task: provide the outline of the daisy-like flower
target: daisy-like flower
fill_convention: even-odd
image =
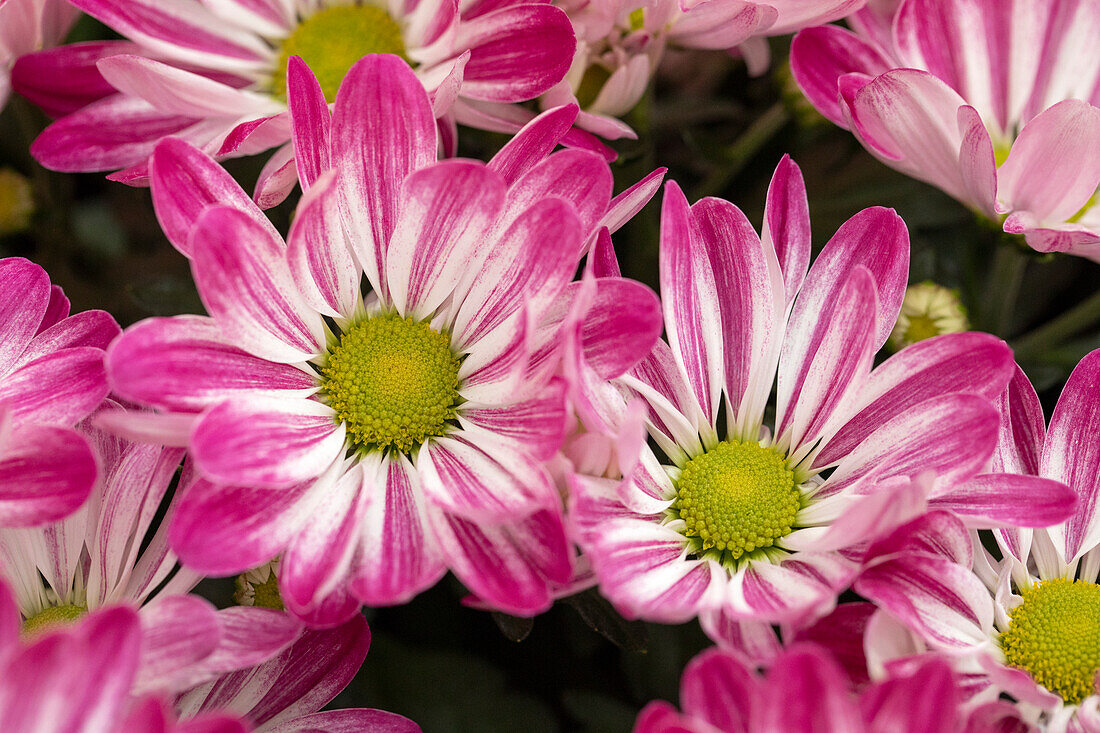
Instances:
[[[103,608],[68,626],[28,638],[20,635],[18,610],[7,586],[0,580],[0,728],[7,733],[114,733],[121,730],[137,733],[245,733],[251,728],[240,718],[222,713],[203,716],[178,724],[163,699],[155,696],[133,697],[134,686],[140,674],[147,636],[135,611],[124,606]]]
[[[385,3],[362,0],[173,0],[76,0],[73,4],[110,27],[130,41],[72,45],[22,59],[14,77],[17,90],[51,110],[64,110],[73,98],[87,103],[89,83],[102,98],[48,127],[31,148],[34,155],[44,166],[61,171],[120,171],[111,177],[134,184],[147,180],[146,161],[158,141],[168,136],[182,137],[213,156],[242,156],[281,146],[269,162],[256,191],[260,201],[272,205],[288,192],[283,183],[294,178],[285,81],[288,58],[299,55],[313,68],[329,103],[352,64],[369,53],[390,53],[404,60],[431,95],[433,115],[440,118],[445,150],[453,155],[455,123],[498,129],[478,111],[482,105],[505,105],[537,97],[562,79],[573,56],[576,41],[565,13],[545,3],[508,0],[502,2],[442,0]],[[104,91],[99,75],[110,85]]]
[[[572,150],[548,154],[570,127],[575,109],[550,111],[527,127],[488,164],[461,159],[435,163],[436,129],[428,96],[404,60],[380,54],[357,62],[344,81],[331,119],[317,82],[299,60],[292,60],[288,82],[297,156],[307,189],[286,244],[224,170],[181,140],[162,142],[152,159],[154,202],[166,233],[189,254],[198,289],[210,315],[148,320],[129,329],[108,351],[108,369],[118,394],[160,410],[161,436],[189,444],[200,476],[183,488],[170,531],[171,544],[184,563],[209,574],[241,573],[280,555],[279,588],[286,608],[319,624],[338,623],[363,604],[403,603],[452,569],[474,594],[496,608],[529,615],[550,605],[548,582],[567,582],[572,572],[558,493],[543,463],[558,450],[565,427],[563,387],[549,376],[556,363],[556,328],[541,325],[569,306],[557,306],[583,252],[584,239],[603,221],[614,227],[638,205],[635,190],[611,203],[612,174],[596,153]],[[633,313],[619,313],[604,324],[605,333],[634,328]],[[364,274],[372,292],[365,299],[359,291]]]
[[[1096,108],[1100,62],[1092,41],[1100,20],[1100,6],[1075,0],[1047,0],[1030,3],[991,3],[980,0],[904,0],[900,3],[875,3],[849,19],[855,33],[833,26],[804,30],[792,42],[791,69],[810,101],[830,120],[851,130],[869,151],[889,166],[935,185],[994,221],[1002,221],[1005,232],[1024,234],[1029,245],[1041,252],[1062,251],[1097,259],[1100,255],[1100,207],[1093,206],[1100,177],[1100,109]]]
[[[1025,704],[1034,722],[1042,722],[1048,730],[1100,730],[1100,697],[1095,689],[1100,662],[1100,520],[1097,510],[1100,474],[1100,350],[1087,355],[1071,374],[1046,429],[1041,406],[1026,376],[1018,370],[1001,399],[1002,427],[993,468],[1008,472],[983,477],[988,493],[1009,491],[1025,482],[1037,487],[1042,482],[1066,486],[1077,503],[1068,519],[1045,529],[1026,530],[1003,528],[994,531],[1001,558],[995,558],[958,526],[941,522],[934,528],[920,529],[924,551],[913,551],[913,541],[899,543],[862,577],[855,587],[910,627],[928,648],[951,651],[952,656],[969,664],[969,671],[983,673],[991,695],[1004,690]],[[1021,512],[1055,514],[1042,496],[1020,492]],[[881,644],[905,649],[904,632],[897,632],[893,643],[888,642],[889,634],[880,634]]]
[[[204,599],[186,594],[202,577],[188,570],[177,568],[175,556],[169,551],[166,526],[151,527],[183,455],[183,449],[131,443],[89,428],[83,431],[93,446],[104,476],[85,505],[66,519],[43,527],[0,530],[0,572],[8,581],[26,634],[65,624],[105,606],[126,605],[137,610],[145,633],[140,666],[134,685],[136,693],[151,690],[174,693],[231,670],[249,667],[276,655],[301,634],[301,624],[285,614],[261,608],[236,608],[217,611]]]
[[[557,4],[568,12],[577,36],[577,50],[565,79],[540,99],[546,107],[578,102],[583,110],[576,125],[607,139],[636,136],[629,126],[617,119],[634,107],[641,98],[668,47],[740,51],[753,73],[763,73],[770,61],[766,37],[788,34],[800,29],[842,18],[860,8],[866,0],[772,0],[766,3],[743,0],[709,0],[692,4],[670,0],[643,2],[637,0],[560,0]]]
[[[317,712],[349,684],[364,662],[370,645],[370,632],[363,616],[356,616],[337,628],[325,630],[307,630],[296,642],[274,658],[254,667],[229,673],[191,689],[175,698],[175,707],[181,718],[226,713],[238,715],[254,724],[259,733],[292,733],[300,731],[362,731],[366,733],[420,733],[420,727],[402,716],[375,709],[341,709]]]
[[[11,69],[20,56],[56,45],[62,41],[80,12],[65,0],[4,0],[0,5],[0,110],[4,107],[11,91]]]
[[[680,685],[682,713],[664,701],[653,701],[642,710],[635,724],[634,733],[777,733],[781,731],[815,731],[819,733],[882,733],[905,730],[940,733],[995,730],[983,725],[989,720],[1012,721],[1014,712],[1008,703],[993,704],[970,712],[960,705],[965,701],[958,680],[947,661],[928,656],[906,667],[894,669],[880,681],[864,686],[855,694],[846,672],[824,648],[804,641],[782,650],[764,674],[721,649],[709,649],[696,656],[685,668]]]
[[[90,445],[72,428],[102,403],[108,392],[103,363],[105,347],[121,331],[112,317],[104,311],[92,310],[69,316],[69,302],[59,286],[52,286],[44,269],[23,258],[0,259],[0,527],[39,525],[57,520],[75,511],[85,500],[94,486],[98,471]]]
[[[969,323],[966,310],[960,301],[958,293],[930,280],[907,287],[897,322],[889,337],[888,345],[895,351],[925,339],[944,334],[969,331]]]
[[[1002,391],[1011,373],[1011,353],[1002,341],[983,333],[952,334],[920,342],[871,371],[871,359],[893,328],[905,288],[909,242],[904,224],[893,211],[868,208],[839,229],[810,269],[809,220],[803,184],[798,168],[785,157],[770,186],[762,241],[736,206],[709,198],[690,207],[676,184],[667,184],[661,223],[661,279],[668,345],[661,341],[647,359],[617,383],[649,403],[648,430],[668,462],[643,445],[623,482],[577,477],[571,514],[604,594],[628,617],[678,623],[699,616],[707,632],[721,642],[755,630],[771,634],[769,623],[803,624],[828,612],[856,574],[866,542],[933,506],[946,505],[981,521],[1027,521],[1013,505],[1018,495],[986,496],[959,483],[981,471],[995,445],[998,420],[990,401]],[[778,382],[774,430],[763,422],[773,382]]]

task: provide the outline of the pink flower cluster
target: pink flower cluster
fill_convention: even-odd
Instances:
[[[419,731],[415,722],[377,709],[321,711],[361,668],[371,639],[362,608],[405,604],[452,572],[477,607],[530,618],[577,591],[595,587],[625,619],[700,624],[713,644],[683,670],[680,708],[654,701],[638,715],[636,733],[678,732],[1100,730],[1100,350],[1079,362],[1047,426],[1037,396],[1004,340],[973,331],[931,337],[875,363],[901,313],[909,272],[909,231],[896,211],[875,206],[852,215],[814,255],[803,173],[786,155],[776,166],[759,226],[726,199],[690,200],[673,180],[664,184],[660,216],[660,295],[622,275],[611,237],[658,193],[667,171],[658,169],[617,194],[604,139],[633,134],[618,118],[637,102],[668,43],[761,56],[763,39],[855,13],[849,25],[803,29],[792,47],[793,71],[814,104],[887,163],[939,186],[1042,250],[1097,256],[1100,118],[1092,4],[1081,2],[1001,3],[960,0],[769,2],[546,3],[517,0],[342,2],[323,0],[72,0],[125,39],[29,51],[60,39],[74,13],[61,3],[0,1],[0,68],[15,58],[14,88],[56,117],[31,150],[46,166],[65,171],[112,170],[115,180],[147,184],[165,237],[187,261],[207,314],[150,318],[123,329],[104,311],[77,312],[40,266],[16,256],[0,262],[0,731]],[[487,162],[455,157],[457,124],[514,134]],[[204,576],[237,576],[249,604],[220,610],[191,591]],[[274,149],[253,195],[217,161]],[[285,238],[262,211],[298,186],[303,191]],[[593,100],[576,100],[591,73],[607,76]],[[872,603],[840,603],[850,589]]]

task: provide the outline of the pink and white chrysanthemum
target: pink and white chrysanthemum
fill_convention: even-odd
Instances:
[[[860,568],[861,549],[876,536],[938,504],[973,515],[974,522],[1027,522],[1014,503],[1018,496],[986,496],[959,483],[981,471],[995,445],[998,419],[990,402],[1002,391],[1011,373],[1011,354],[1004,342],[984,333],[951,334],[919,342],[871,371],[871,358],[885,341],[899,312],[907,276],[908,235],[895,212],[879,208],[859,212],[836,233],[807,273],[810,257],[808,210],[800,171],[787,157],[780,164],[770,187],[762,240],[738,208],[720,199],[705,199],[690,207],[674,183],[666,186],[661,229],[661,279],[668,345],[662,341],[642,364],[614,383],[648,402],[648,431],[667,460],[640,444],[624,481],[579,477],[574,483],[573,521],[605,595],[628,617],[678,623],[699,616],[709,634],[724,643],[755,630],[771,635],[770,623],[803,624],[829,611]],[[774,431],[763,422],[774,382],[778,393]]]
[[[157,409],[161,438],[189,444],[200,476],[183,489],[169,534],[182,562],[210,575],[243,572],[281,554],[279,585],[287,608],[319,624],[337,624],[361,605],[404,603],[451,569],[483,602],[514,613],[535,613],[550,605],[549,583],[568,581],[572,571],[558,492],[542,462],[558,450],[565,427],[564,389],[549,376],[556,364],[556,329],[542,324],[567,308],[558,305],[596,224],[615,226],[638,205],[634,190],[611,202],[611,172],[599,154],[573,150],[550,153],[572,123],[575,108],[545,112],[487,164],[468,160],[435,161],[436,128],[428,96],[403,60],[381,54],[358,61],[346,77],[331,118],[316,81],[300,61],[290,65],[290,94],[297,158],[306,192],[286,244],[223,169],[181,140],[163,141],[152,158],[154,204],[168,237],[190,257],[197,286],[210,315],[148,320],[129,329],[108,351],[109,375],[119,395]],[[620,311],[602,325],[607,336],[635,328],[634,311]],[[625,303],[643,286],[620,280]],[[149,417],[135,414],[132,430],[147,429]],[[372,292],[364,299],[360,289],[364,274]]]
[[[0,5],[0,110],[4,107],[11,91],[11,68],[20,56],[56,45],[62,41],[78,15],[78,11],[65,0],[4,0]]]
[[[1060,251],[1100,259],[1100,207],[1093,205],[1100,178],[1100,81],[1100,56],[1095,53],[1094,36],[1100,25],[1100,5],[1072,0],[1018,3],[981,0],[906,0],[869,6],[849,20],[855,33],[833,25],[802,31],[792,44],[791,65],[795,78],[816,108],[832,121],[851,130],[873,155],[898,170],[933,184],[993,220],[1002,221],[1005,232],[1024,234],[1029,245],[1041,252]]]
[[[0,258],[0,527],[40,525],[63,518],[84,503],[96,481],[98,470],[90,445],[72,428],[101,404],[108,392],[103,362],[105,348],[120,330],[113,318],[104,311],[92,310],[69,316],[69,302],[59,286],[52,285],[44,269],[24,258]]]
[[[549,4],[519,0],[459,2],[455,0],[371,2],[364,0],[175,0],[76,0],[72,3],[129,40],[67,46],[21,59],[13,78],[16,89],[51,112],[73,111],[43,132],[31,149],[43,166],[62,171],[106,171],[124,169],[111,177],[133,183],[147,180],[146,161],[158,141],[168,136],[182,137],[211,155],[237,157],[280,146],[257,187],[258,200],[274,203],[288,191],[278,184],[294,177],[285,81],[288,58],[301,55],[317,74],[327,101],[332,102],[342,79],[354,62],[371,53],[392,53],[405,60],[431,96],[433,115],[441,120],[445,149],[453,155],[455,122],[485,128],[481,105],[502,106],[537,97],[562,79],[573,57],[575,41],[567,16]],[[91,103],[72,111],[73,103]]]
[[[696,656],[684,669],[680,689],[681,713],[665,701],[653,701],[640,712],[633,733],[777,733],[781,731],[814,731],[818,733],[881,733],[906,730],[939,733],[992,730],[987,721],[1012,721],[1013,710],[1007,703],[993,704],[971,712],[962,707],[964,696],[949,664],[935,657],[925,657],[908,666],[895,669],[881,679],[853,692],[853,682],[827,649],[804,641],[782,650],[763,675],[725,650],[709,649]]]
[[[0,573],[8,580],[26,632],[67,623],[107,605],[126,605],[138,611],[145,637],[135,690],[174,693],[228,671],[250,667],[280,652],[301,634],[301,624],[287,614],[262,608],[236,608],[218,611],[204,599],[186,594],[202,577],[178,566],[168,546],[167,527],[161,525],[150,537],[150,528],[183,456],[183,449],[131,443],[88,428],[84,433],[90,440],[104,475],[83,507],[63,520],[41,528],[0,529]]]
[[[252,728],[237,716],[220,713],[205,715],[179,724],[163,699],[154,695],[134,696],[135,685],[141,674],[146,637],[137,614],[125,605],[100,609],[70,626],[28,637],[20,635],[20,615],[8,587],[0,580],[0,728],[7,733],[115,733],[121,730],[137,733],[245,733]]]
[[[783,35],[841,18],[861,7],[866,0],[771,0],[765,3],[746,0],[710,0],[688,3],[666,0],[645,3],[638,0],[559,0],[558,5],[568,13],[577,36],[577,50],[565,79],[540,98],[545,108],[577,102],[583,108],[576,125],[607,139],[636,136],[629,126],[618,119],[636,105],[656,72],[666,47],[737,51],[744,55],[752,73],[764,73],[771,59],[765,37]]]
[[[1100,350],[1087,355],[1071,374],[1046,429],[1042,409],[1027,377],[1018,369],[1001,399],[1002,425],[994,467],[1007,473],[986,476],[989,491],[1007,490],[1024,481],[1065,484],[1076,498],[1076,506],[1067,520],[1044,529],[1027,530],[1004,528],[993,531],[1000,557],[994,557],[960,528],[944,522],[919,530],[924,547],[915,552],[911,540],[894,548],[860,578],[855,587],[907,625],[928,648],[948,651],[973,673],[982,673],[991,695],[1006,691],[1023,704],[1035,722],[1042,722],[1047,730],[1100,731],[1100,699],[1096,686],[1100,662],[1100,518],[1097,507],[1100,485]],[[899,649],[913,647],[899,627],[887,634],[882,628],[878,644]],[[1021,495],[1020,506],[1035,514],[1052,513],[1044,497]]]
[[[364,662],[370,645],[370,633],[365,619],[359,614],[337,628],[325,630],[307,630],[296,642],[274,658],[255,667],[230,673],[191,689],[175,698],[175,707],[182,719],[217,713],[237,714],[255,724],[259,733],[294,733],[304,731],[363,731],[367,733],[420,733],[420,727],[402,716],[377,709],[341,709],[317,712],[349,684]]]

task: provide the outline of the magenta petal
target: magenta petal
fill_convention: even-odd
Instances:
[[[1074,491],[1060,482],[1038,477],[1013,474],[982,474],[935,495],[929,503],[930,508],[949,510],[971,521],[975,526],[986,527],[1000,525],[1010,527],[1046,527],[1060,523],[1073,516],[1078,497]]]
[[[38,329],[38,334],[57,324],[69,316],[71,308],[71,304],[69,300],[65,295],[61,287],[57,285],[52,285],[50,289],[50,297],[46,312]]]
[[[479,598],[492,608],[516,615],[530,616],[545,610],[552,602],[550,583],[566,583],[571,575],[570,550],[560,515],[551,511],[541,511],[516,525],[501,525],[475,524],[451,515],[441,514],[435,521],[434,532],[455,575]]]
[[[374,709],[350,708],[313,713],[265,728],[265,733],[356,733],[421,733],[420,726],[408,719],[395,713]]]
[[[417,466],[425,496],[437,507],[475,521],[499,522],[519,519],[538,509],[552,506],[560,501],[548,473],[525,447],[515,446],[488,433],[464,431],[452,437],[445,437],[422,446]]]
[[[23,258],[0,258],[0,374],[6,374],[17,361],[39,329],[51,299],[51,286],[46,272],[40,267]]]
[[[737,732],[750,730],[750,722],[764,687],[752,668],[746,666],[730,653],[714,648],[700,653],[684,669],[681,681],[680,695],[682,709],[690,716],[704,720],[722,731]]]
[[[287,62],[287,99],[292,125],[292,137],[297,168],[304,189],[308,189],[321,174],[332,167],[331,146],[331,136],[332,116],[320,85],[309,68],[299,56],[293,56]]]
[[[594,231],[600,221],[608,211],[613,185],[612,174],[605,160],[594,153],[582,150],[567,150],[555,153],[528,170],[511,185],[508,191],[508,199],[503,218],[508,222],[540,200],[549,197],[556,197],[571,203],[580,219],[585,236]]]
[[[311,400],[254,397],[223,402],[205,414],[193,432],[191,450],[200,471],[212,480],[231,484],[282,487],[318,477],[337,460],[343,451],[345,427],[337,422],[330,407]]]
[[[828,465],[850,452],[872,432],[885,422],[913,408],[924,400],[950,392],[973,393],[993,401],[1006,386],[1013,367],[1012,352],[1003,341],[989,334],[975,332],[943,335],[922,341],[902,350],[873,371],[859,398],[866,406],[844,424],[828,442],[816,459],[817,465]]]
[[[792,73],[799,86],[816,109],[835,124],[846,128],[848,124],[839,96],[838,86],[840,78],[847,73],[857,72],[874,77],[895,65],[856,34],[834,25],[826,25],[815,28],[807,28],[796,35],[791,45],[790,62]]]
[[[274,237],[278,236],[270,222],[229,174],[210,157],[187,142],[177,138],[167,138],[159,143],[150,158],[149,169],[153,204],[159,222],[170,242],[183,254],[191,256],[190,234],[201,215],[208,207],[215,205],[228,205],[246,214]]]
[[[858,708],[850,695],[843,669],[823,650],[813,645],[801,645],[792,648],[780,656],[768,671],[758,708],[759,714],[754,721],[761,731],[808,731],[815,730],[838,731],[858,731],[863,729]]]
[[[341,475],[325,495],[291,541],[282,558],[279,570],[280,591],[287,607],[293,613],[307,613],[316,608],[325,597],[342,585],[359,544],[364,514],[373,488],[373,475],[376,470],[377,460],[354,465]],[[320,618],[311,614],[312,626],[332,626],[347,619]]]
[[[811,233],[808,204],[804,180],[799,167],[785,154],[777,167],[769,185],[761,237],[764,247],[774,249],[783,275],[787,303],[791,302],[801,287],[806,275],[810,260],[810,237]]]
[[[143,639],[140,668],[135,683],[136,692],[157,690],[177,692],[202,681],[201,663],[213,653],[219,642],[221,633],[215,609],[208,601],[193,595],[161,596],[141,609]]]
[[[360,287],[361,276],[346,242],[340,218],[339,192],[332,172],[317,179],[299,201],[288,237],[287,257],[292,276],[305,302],[316,311],[331,317],[346,318],[351,316],[361,302]]]
[[[433,537],[427,530],[424,502],[418,483],[418,474],[406,457],[400,455],[384,461],[381,475],[367,478],[375,482],[368,504],[361,531],[361,552],[354,569],[350,591],[366,605],[392,605],[406,602],[421,591],[434,584],[447,571],[444,559]]]
[[[410,174],[401,187],[402,205],[393,231],[385,273],[390,294],[398,312],[424,317],[431,313],[450,295],[468,268],[479,266],[491,242],[487,231],[503,205],[505,186],[501,178],[480,162],[456,159],[443,161]]]
[[[185,486],[169,524],[169,539],[171,547],[183,564],[205,574],[222,575],[244,572],[267,562],[283,551],[300,526],[306,521],[313,506],[332,479],[306,482],[286,489],[276,490],[219,485],[200,479]]]
[[[466,66],[461,95],[479,100],[506,102],[515,102],[531,99],[547,91],[563,79],[571,64],[576,44],[572,25],[565,13],[558,8],[542,4],[518,4],[485,14],[457,25],[453,48],[470,49],[471,56]]]
[[[88,310],[66,317],[42,330],[37,334],[20,357],[20,363],[26,363],[46,354],[69,348],[80,347],[90,347],[104,350],[122,332],[118,324],[109,313],[99,310]]]
[[[86,440],[73,430],[50,426],[29,425],[14,430],[0,446],[0,526],[11,527],[41,525],[59,520],[70,514],[83,504],[95,484],[98,474],[97,461]]]
[[[173,410],[199,411],[235,395],[260,395],[307,396],[317,389],[317,380],[296,367],[265,360],[241,350],[229,342],[212,319],[199,316],[182,315],[169,318],[148,319],[131,327],[109,348],[106,359],[111,383],[118,394],[141,403]]]
[[[576,105],[570,104],[548,110],[529,122],[502,147],[488,163],[489,168],[497,172],[507,184],[511,185],[525,172],[548,156],[560,142],[575,120],[578,110]]]
[[[671,180],[666,186],[661,218],[660,267],[661,289],[668,341],[677,364],[685,373],[706,420],[712,424],[718,408],[719,397],[723,386],[723,371],[724,351],[721,318],[717,306],[720,301],[714,274],[703,244],[703,236],[680,188]]]
[[[13,88],[52,117],[58,118],[71,113],[104,97],[115,94],[116,90],[103,79],[96,66],[98,59],[117,53],[134,53],[136,46],[128,41],[98,41],[69,44],[20,56],[11,69],[11,80]]]
[[[1041,454],[1046,438],[1046,426],[1043,410],[1033,386],[1019,366],[1014,364],[1010,381],[995,403],[999,410],[1001,417],[998,445],[993,457],[992,467],[996,471],[1033,475],[1039,475]]]
[[[970,570],[950,560],[923,553],[907,553],[874,565],[863,573],[853,586],[856,591],[881,606],[916,631],[929,643],[939,648],[955,649],[986,644],[993,628],[993,602],[986,588]]]
[[[460,419],[490,432],[500,438],[504,438],[541,460],[549,460],[561,446],[567,430],[567,416],[563,383],[556,379],[547,389],[531,399],[502,406],[479,406],[468,404],[464,407]]]
[[[930,656],[909,676],[891,678],[872,686],[861,695],[860,706],[869,730],[918,730],[930,733],[956,733],[959,714],[958,705],[961,694],[950,665],[946,660]]]
[[[12,412],[16,421],[27,421],[70,426],[81,420],[94,410],[109,393],[103,361],[104,353],[101,349],[90,347],[77,347],[49,353],[19,367],[5,377],[0,387],[0,404],[5,404]]]
[[[357,62],[346,75],[338,92],[332,124],[332,164],[341,171],[340,184],[349,232],[353,235],[352,245],[362,267],[377,292],[386,293],[380,275],[385,272],[386,251],[397,220],[400,190],[404,179],[412,172],[433,162],[436,157],[436,127],[427,93],[406,62],[396,56],[370,55]]]
[[[596,279],[596,294],[580,325],[580,337],[585,363],[602,379],[618,377],[636,366],[653,347],[660,335],[662,324],[660,301],[652,290],[636,281],[617,277]]]
[[[218,322],[225,335],[253,354],[276,361],[290,363],[305,361],[316,355],[325,343],[322,317],[308,306],[297,289],[285,260],[285,248],[280,238],[238,210],[218,205],[205,211],[192,231],[192,269],[199,292],[208,311]]]
[[[1097,511],[1097,504],[1100,499],[1100,442],[1095,437],[1100,434],[1100,350],[1087,354],[1072,372],[1059,399],[1050,423],[1042,456],[1040,475],[1066,483],[1077,495],[1077,505],[1073,515],[1063,527],[1053,528],[1050,533],[1056,547],[1064,553],[1063,560],[1071,564],[1079,555],[1095,546],[1100,539],[1100,515]]]

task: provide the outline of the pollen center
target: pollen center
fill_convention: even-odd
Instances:
[[[323,394],[346,427],[349,440],[359,448],[368,451],[394,449],[408,454],[430,437],[443,435],[447,421],[454,418],[460,401],[458,376],[460,360],[451,349],[448,336],[433,329],[425,322],[403,317],[395,313],[383,313],[354,324],[340,338],[339,344],[332,349],[322,370]]]
[[[677,497],[671,508],[686,523],[685,536],[696,539],[700,551],[716,548],[724,561],[736,561],[749,553],[774,546],[777,540],[789,534],[801,505],[801,495],[784,455],[754,442],[725,442],[691,460],[684,466],[676,485]]]
[[[401,27],[384,9],[371,5],[342,5],[323,9],[303,20],[289,37],[283,42],[278,63],[272,79],[272,93],[281,100],[286,98],[285,78],[287,62],[292,55],[299,55],[316,75],[327,101],[334,102],[340,84],[352,65],[364,56],[373,53],[391,53],[405,58],[405,46]]]
[[[1071,704],[1077,704],[1093,693],[1093,681],[1100,664],[1100,585],[1057,577],[1022,590],[1023,602],[1009,613],[1010,625],[998,638],[1008,665],[1024,669],[1039,683]]]
[[[22,625],[22,633],[29,636],[57,627],[66,625],[76,620],[87,613],[87,609],[81,605],[65,605],[49,607],[26,619]]]

